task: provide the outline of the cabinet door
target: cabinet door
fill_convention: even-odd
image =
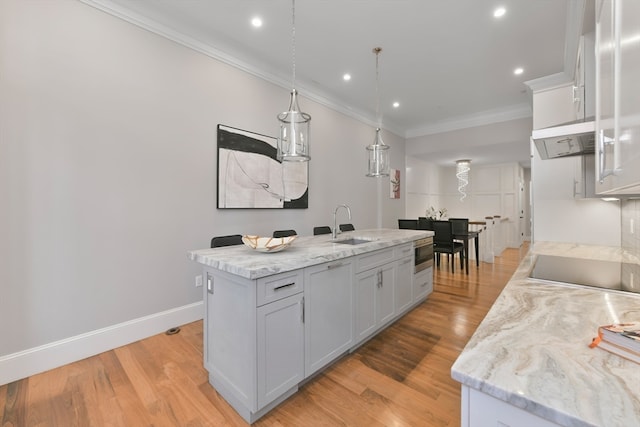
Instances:
[[[585,49],[584,36],[581,36],[579,44],[578,53],[576,61],[573,90],[573,98],[575,114],[577,120],[582,120],[585,116],[585,71],[584,67],[585,53],[586,55]]]
[[[372,269],[357,274],[354,285],[355,301],[355,318],[354,322],[355,326],[355,340],[358,344],[372,334],[376,329],[377,324],[376,319],[376,294],[380,277],[377,269]]]
[[[413,263],[413,259],[411,256],[397,261],[396,273],[394,289],[395,291],[395,303],[396,313],[399,314],[407,310],[411,305],[413,301],[412,283],[414,266]]]
[[[255,387],[256,371],[256,328],[255,291],[255,281],[246,279],[205,268],[204,275],[206,282],[204,289],[205,306],[204,325],[204,361],[212,386],[220,385],[231,394],[232,399],[252,411],[257,410]]]
[[[305,268],[304,289],[305,298],[304,302],[305,312],[304,316],[305,350],[305,377],[309,376],[348,350],[352,344],[352,300],[352,285],[354,274],[353,260],[342,260]]]
[[[354,287],[355,299],[355,316],[354,326],[356,343],[361,342],[371,335],[383,325],[393,319],[396,313],[395,304],[396,263],[392,262],[357,274]]]
[[[616,93],[619,97],[616,101],[617,113],[619,117],[617,123],[619,128],[616,138],[617,147],[615,160],[621,167],[616,177],[619,181],[616,185],[625,193],[639,193],[638,188],[640,184],[640,41],[638,40],[640,32],[640,2],[636,0],[618,0],[617,9],[618,21],[620,25],[619,34],[619,60],[615,62],[619,70],[616,76],[619,82]],[[628,191],[623,191],[627,187],[633,187]]]
[[[596,14],[597,32],[596,49],[597,67],[596,152],[597,176],[596,189],[599,194],[640,194],[640,103],[637,96],[640,86],[637,76],[640,72],[640,45],[635,41],[640,23],[640,4],[635,0],[603,0],[597,3]]]
[[[567,123],[576,120],[574,105],[574,93],[573,84],[564,84],[564,85],[543,90],[536,91],[533,95],[533,129],[540,129]]]
[[[611,179],[604,180],[604,174],[613,170],[613,147],[607,143],[615,139],[614,124],[614,48],[615,42],[613,21],[614,17],[614,0],[599,0],[596,6],[596,151],[596,191],[601,192],[611,189]]]
[[[303,316],[303,294],[300,293],[257,308],[257,363],[258,409],[263,407],[277,398],[296,385],[304,379],[304,339]]]
[[[387,323],[392,320],[396,312],[395,309],[395,281],[396,267],[395,263],[390,263],[379,268],[380,279],[380,283],[376,293],[376,323],[379,327]]]

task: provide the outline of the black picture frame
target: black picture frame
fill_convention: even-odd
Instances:
[[[216,205],[218,209],[308,209],[308,162],[282,162],[277,160],[277,138],[224,125],[218,123],[217,130],[217,178]]]

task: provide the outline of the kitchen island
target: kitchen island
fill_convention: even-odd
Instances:
[[[336,240],[329,235],[299,237],[285,251],[274,253],[260,253],[243,245],[190,251],[189,258],[204,265],[205,288],[204,349],[204,364],[209,373],[209,382],[246,421],[253,422],[298,390],[299,385],[344,354],[356,348],[424,300],[432,290],[432,266],[414,275],[414,241],[433,236],[433,231],[374,229],[341,233]],[[350,239],[358,239],[359,244],[339,243]]]
[[[622,260],[624,254],[617,248],[539,242],[531,249],[452,367],[452,377],[462,384],[462,426],[586,426],[627,427],[640,425],[640,365],[598,348],[591,349],[587,346],[597,334],[598,326],[640,319],[640,295],[574,285],[555,284],[528,278],[537,256],[542,254],[601,260]]]

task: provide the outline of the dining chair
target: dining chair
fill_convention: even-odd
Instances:
[[[238,245],[243,244],[242,239],[242,235],[238,234],[233,235],[219,236],[211,238],[211,248]]]
[[[433,220],[431,218],[423,217],[418,217],[418,229],[421,230],[433,230],[433,228],[432,224]]]
[[[399,229],[418,229],[418,220],[416,219],[398,219],[398,223]]]
[[[355,229],[353,225],[349,223],[345,224],[340,224],[339,227],[340,231],[344,232],[347,231],[354,231]]]
[[[297,235],[297,232],[294,230],[277,230],[273,232],[273,236],[272,237],[276,238],[287,237],[295,235]]]
[[[452,230],[453,234],[466,233],[468,232],[469,226],[469,219],[467,218],[449,218],[449,220],[452,224]]]
[[[469,227],[469,218],[448,218],[452,225],[452,232],[455,236],[455,234],[463,234],[468,233]],[[460,242],[464,244],[464,239],[453,239],[456,241]],[[464,253],[464,257],[468,257],[468,254]]]
[[[327,226],[317,226],[313,228],[313,233],[314,235],[318,235],[331,234],[332,232],[331,227]]]
[[[436,255],[436,264],[439,268],[440,262],[440,254],[444,253],[447,254],[452,273],[454,273],[455,257],[455,253],[460,253],[460,259],[461,269],[464,269],[464,244],[454,241],[452,230],[452,223],[449,221],[433,221],[434,241],[434,252]]]

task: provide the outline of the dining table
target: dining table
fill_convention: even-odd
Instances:
[[[462,231],[453,232],[452,235],[453,239],[463,241],[464,248],[465,270],[466,274],[469,274],[469,242],[472,238],[474,241],[475,250],[476,266],[479,267],[479,238],[480,230],[467,230],[466,232]]]

